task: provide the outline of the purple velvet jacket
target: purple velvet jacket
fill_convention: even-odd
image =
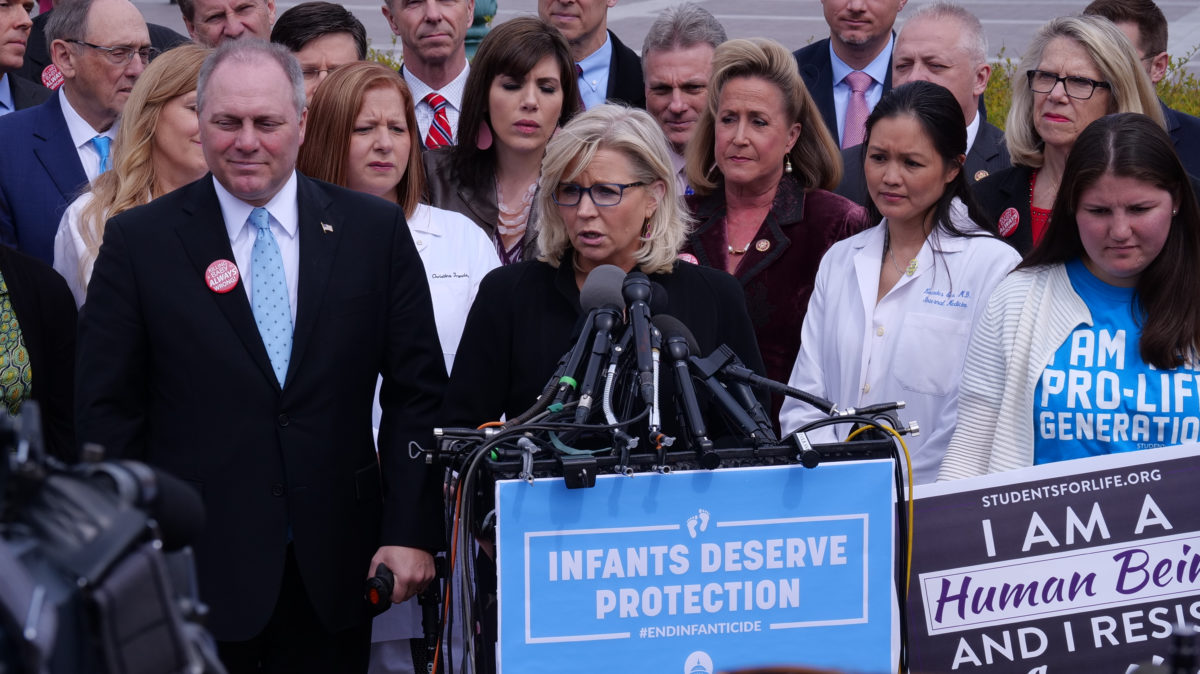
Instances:
[[[768,377],[786,384],[798,353],[802,326],[820,260],[832,244],[864,229],[868,223],[865,209],[843,197],[818,189],[805,192],[794,178],[785,174],[768,215],[760,227],[734,274],[742,285]],[[725,270],[728,246],[724,224],[726,209],[724,190],[723,185],[711,194],[688,196],[688,204],[697,221],[697,228],[689,237],[684,251],[694,255],[700,264]],[[776,418],[781,400],[773,400]]]

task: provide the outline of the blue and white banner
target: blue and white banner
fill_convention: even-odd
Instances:
[[[798,465],[599,477],[594,488],[567,490],[561,478],[498,483],[499,657],[501,671],[531,673],[638,671],[702,673],[756,665],[801,664],[883,672],[892,668],[893,482],[891,461],[829,463],[810,470]]]

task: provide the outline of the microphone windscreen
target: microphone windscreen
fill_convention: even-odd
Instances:
[[[657,315],[661,313],[665,313],[668,309],[668,294],[664,286],[658,283],[651,281],[651,293],[649,305],[651,311],[651,315]]]
[[[605,264],[598,266],[589,273],[580,291],[580,306],[586,313],[598,307],[607,306],[624,307],[624,299],[622,293],[623,284],[626,274],[620,267]]]
[[[152,468],[157,487],[157,496],[152,504],[148,504],[148,513],[158,522],[164,548],[168,551],[177,550],[194,542],[204,525],[205,517],[204,507],[200,494],[192,485],[170,474],[156,468]]]
[[[675,336],[684,338],[688,346],[690,353],[694,355],[699,355],[700,350],[694,336],[682,321],[670,315],[661,313],[652,316],[651,321],[658,330],[662,333],[664,342]]]

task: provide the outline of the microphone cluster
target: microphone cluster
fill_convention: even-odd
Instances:
[[[437,461],[439,452],[457,454],[468,444],[487,444],[493,459],[520,459],[520,478],[533,480],[533,456],[539,451],[537,430],[550,432],[544,447],[553,447],[563,464],[578,460],[595,473],[595,457],[606,452],[617,458],[613,470],[631,474],[630,455],[643,446],[654,455],[653,470],[670,472],[667,451],[672,448],[691,452],[700,468],[715,469],[722,463],[720,447],[762,447],[781,443],[775,427],[756,391],[794,396],[832,417],[842,414],[831,402],[756,374],[725,344],[704,355],[687,325],[667,312],[667,290],[640,271],[627,272],[611,264],[594,268],[581,287],[580,304],[584,313],[579,334],[571,348],[560,358],[555,371],[532,407],[497,427],[482,429],[435,429],[439,444],[428,461]],[[681,438],[668,435],[662,419],[664,409],[675,417]],[[522,442],[499,442],[499,437],[511,433],[522,435]],[[672,382],[664,388],[664,376]],[[662,372],[664,363],[671,373]]]

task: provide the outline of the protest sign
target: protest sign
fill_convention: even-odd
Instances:
[[[499,661],[502,672],[711,672],[755,665],[798,663],[871,671],[892,670],[894,534],[892,463],[886,460],[823,464],[814,469],[782,466],[598,477],[594,488],[568,490],[561,479],[541,479],[532,485],[517,480],[497,483],[497,529],[500,600]]]
[[[1173,624],[1200,623],[1200,444],[1068,461],[917,488],[915,505],[913,575],[909,605],[909,652],[913,672],[1055,672],[1124,673],[1131,664],[1147,662],[1154,655],[1165,656]]]

